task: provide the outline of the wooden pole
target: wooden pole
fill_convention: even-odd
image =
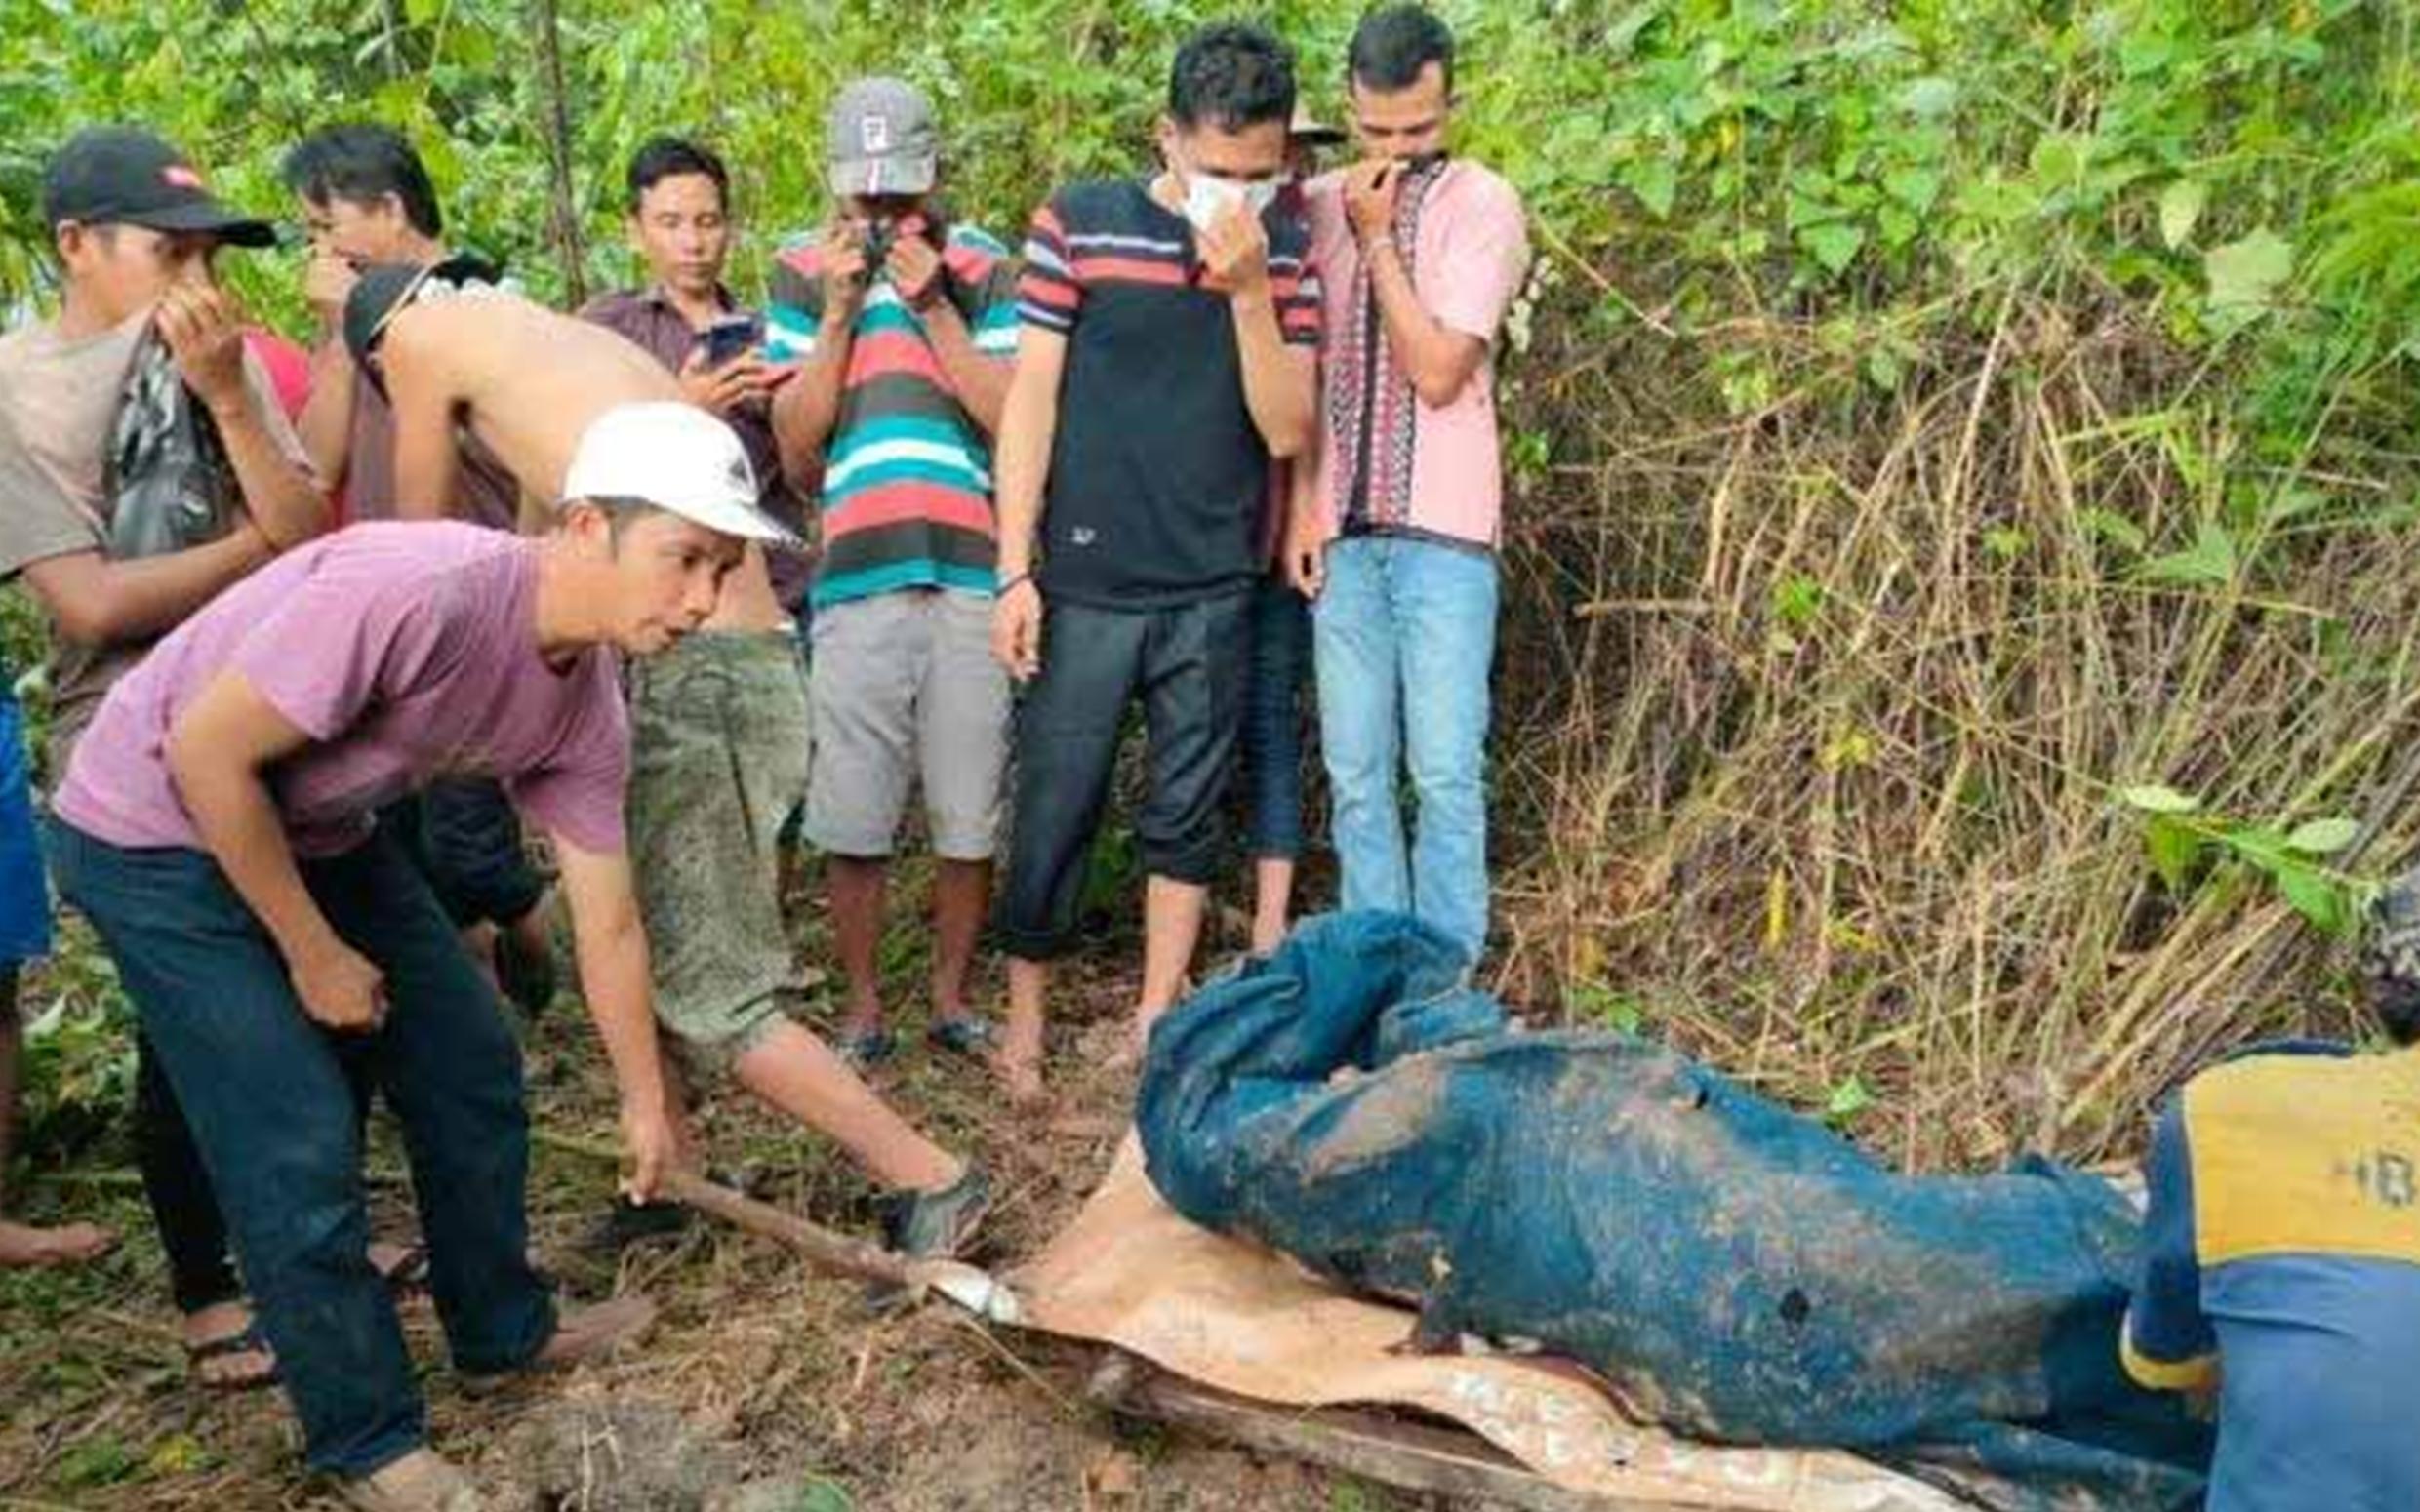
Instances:
[[[539,52],[540,75],[546,98],[546,133],[552,172],[552,231],[563,278],[565,307],[576,308],[586,301],[585,260],[573,179],[570,115],[562,62],[558,0],[533,0],[533,20]]]

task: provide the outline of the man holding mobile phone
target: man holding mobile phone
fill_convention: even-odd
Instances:
[[[1344,908],[1408,911],[1448,931],[1475,962],[1486,940],[1488,908],[1484,756],[1498,601],[1501,474],[1490,348],[1530,261],[1524,216],[1516,191],[1491,171],[1445,151],[1453,105],[1454,39],[1442,20],[1414,3],[1374,10],[1358,25],[1349,51],[1349,94],[1363,160],[1310,185],[1312,256],[1323,276],[1320,451],[1316,490],[1298,496],[1287,570],[1314,604],[1314,660]],[[1417,835],[1407,852],[1397,792],[1404,765],[1416,799]]]

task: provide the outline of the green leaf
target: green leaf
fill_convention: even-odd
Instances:
[[[2185,815],[2198,812],[2200,805],[2198,798],[2179,791],[2165,785],[2157,783],[2126,786],[2118,789],[2118,796],[2126,805],[2142,812],[2157,815]]]
[[[2222,587],[2235,579],[2238,565],[2234,543],[2226,530],[2214,521],[2203,521],[2198,528],[2195,544],[2188,549],[2164,555],[2143,564],[2143,576],[2159,581]]]
[[[1876,1099],[1859,1076],[1853,1074],[1830,1089],[1825,1109],[1825,1119],[1836,1123],[1845,1123],[1872,1107]]]
[[[1674,163],[1667,159],[1658,157],[1634,161],[1623,166],[1617,177],[1624,187],[1629,188],[1658,219],[1669,219],[1676,197],[1677,176]]]
[[[2194,873],[2205,851],[2205,840],[2199,832],[2167,814],[2155,814],[2147,823],[2145,833],[2146,853],[2155,872],[2171,893],[2182,894],[2191,884]]]
[[[2265,226],[2238,241],[2208,251],[2203,258],[2212,310],[2238,318],[2247,318],[2270,308],[2274,292],[2293,273],[2294,256],[2292,245]]]
[[[2172,250],[2181,248],[2190,240],[2206,206],[2208,194],[2207,184],[2199,179],[2180,179],[2169,184],[2159,197],[2158,210],[2161,234],[2165,245]]]
[[[1941,175],[1931,170],[1916,168],[1903,168],[1890,171],[1883,176],[1883,187],[1891,196],[1910,208],[1918,212],[1928,211],[1937,200],[1941,184]]]
[[[1901,109],[1921,119],[1936,120],[1946,117],[1956,107],[1959,99],[1959,88],[1954,80],[1936,75],[1915,79],[1899,93],[1898,103]]]
[[[1616,59],[1629,56],[1641,33],[1665,12],[1665,0],[1647,0],[1627,12],[1608,28],[1604,40],[1606,52]]]
[[[2355,819],[2341,816],[2311,820],[2297,827],[2286,837],[2285,844],[2291,850],[2309,855],[2332,855],[2350,845],[2360,832],[2360,825]]]
[[[1852,263],[1865,241],[1865,233],[1862,228],[1842,222],[1832,222],[1806,227],[1798,233],[1798,241],[1829,272],[1836,276]]]
[[[2345,891],[2325,877],[2305,867],[2288,865],[2273,873],[2279,895],[2296,912],[2324,933],[2341,935],[2349,930],[2353,915]]]
[[[2098,506],[2081,510],[2080,518],[2090,532],[2097,537],[2135,554],[2140,554],[2148,545],[2148,537],[2142,528],[2128,517]]]

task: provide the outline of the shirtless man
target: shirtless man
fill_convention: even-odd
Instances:
[[[406,518],[450,495],[458,425],[492,451],[517,476],[526,497],[561,497],[565,468],[585,430],[599,414],[629,402],[682,401],[678,378],[649,352],[611,331],[497,291],[426,293],[435,269],[379,267],[365,271],[348,302],[344,325],[357,361],[387,392],[397,418],[399,505]],[[902,1119],[814,1034],[783,1015],[768,998],[753,995],[710,1012],[666,1011],[666,999],[653,998],[659,1022],[699,1064],[730,1070],[758,1099],[838,1141],[859,1164],[897,1194],[886,1213],[887,1237],[900,1248],[922,1253],[953,1249],[978,1219],[988,1186],[980,1169],[942,1149]],[[724,582],[718,606],[700,630],[745,632],[786,622],[771,587],[761,548],[754,547]],[[779,929],[778,908],[767,908],[768,927]]]

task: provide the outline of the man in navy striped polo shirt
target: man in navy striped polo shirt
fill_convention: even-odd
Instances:
[[[1254,530],[1270,459],[1303,452],[1314,430],[1318,289],[1305,265],[1306,228],[1272,205],[1284,171],[1296,84],[1291,54],[1262,28],[1223,23],[1199,30],[1177,51],[1159,142],[1166,169],[1151,178],[1066,185],[1034,217],[1021,292],[1022,339],[998,446],[999,574],[993,651],[1027,690],[1016,732],[1015,817],[998,928],[1009,957],[1010,1006],[999,1069],[1019,1101],[1039,1097],[1047,964],[1074,943],[1088,851],[1103,809],[1126,709],[1141,699],[1150,746],[1148,789],[1134,826],[1148,882],[1137,1036],[1175,999],[1189,968],[1218,850],[1218,814],[1237,741],[1248,664],[1248,602],[1261,564]]]

